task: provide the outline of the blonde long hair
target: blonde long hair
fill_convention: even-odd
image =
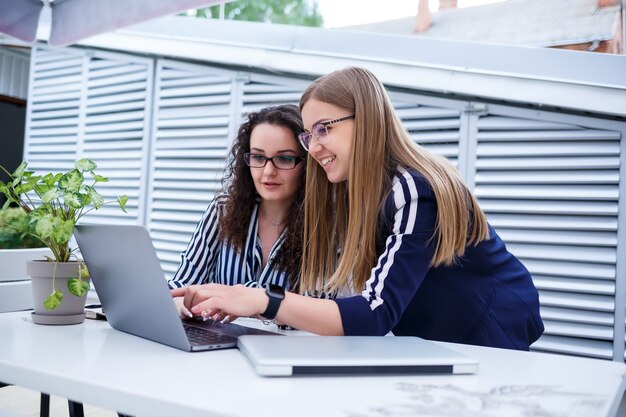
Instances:
[[[352,287],[357,292],[362,290],[377,260],[375,241],[381,208],[391,188],[392,178],[398,166],[414,170],[421,174],[433,189],[438,209],[434,235],[435,253],[430,266],[451,265],[463,254],[466,248],[488,238],[489,233],[487,221],[475,198],[464,183],[455,167],[444,158],[431,153],[411,140],[396,114],[384,87],[376,77],[366,69],[352,67],[333,72],[314,81],[303,94],[300,101],[300,111],[310,98],[332,104],[355,114],[355,130],[352,159],[350,164],[348,181],[335,184],[329,182],[324,171],[310,156],[307,165],[303,240],[304,245],[299,289],[301,293],[332,292]]]

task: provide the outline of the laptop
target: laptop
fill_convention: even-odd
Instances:
[[[293,336],[278,338],[262,336],[241,336],[238,341],[239,350],[247,357],[258,374],[264,376],[321,375],[442,374],[472,374],[478,371],[478,362],[474,359],[430,341],[416,337],[395,336]]]
[[[212,320],[204,321],[200,318],[181,320],[172,298],[149,234],[146,229],[140,226],[100,225],[78,225],[74,234],[83,257],[87,265],[95,288],[108,321],[114,329],[186,351],[201,351],[217,349],[236,348],[238,336],[246,334],[277,335],[274,333],[229,323],[220,323]]]

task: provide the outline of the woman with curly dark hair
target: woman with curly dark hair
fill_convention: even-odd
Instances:
[[[240,127],[231,152],[223,182],[223,192],[214,198],[196,229],[187,248],[181,255],[181,262],[177,271],[169,282],[170,288],[209,283],[232,285],[241,284],[248,287],[274,287],[294,289],[301,265],[302,205],[304,200],[306,155],[297,138],[303,127],[298,107],[293,104],[265,108],[247,115],[247,119]],[[192,317],[179,298],[176,302],[181,317]]]

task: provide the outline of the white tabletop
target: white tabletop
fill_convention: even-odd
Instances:
[[[259,417],[302,416],[353,416],[366,417],[404,415],[470,416],[475,417],[560,416],[611,417],[615,415],[626,386],[626,365],[616,362],[443,343],[443,345],[476,358],[481,364],[476,375],[437,376],[391,376],[265,378],[256,375],[246,359],[235,349],[197,353],[188,353],[116,331],[105,322],[87,320],[84,324],[69,326],[45,326],[32,324],[28,313],[0,313],[0,381],[18,385],[140,417],[249,416]]]

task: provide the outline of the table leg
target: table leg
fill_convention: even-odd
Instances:
[[[40,398],[40,417],[49,417],[49,410],[50,398],[49,394],[46,394],[42,392]]]
[[[70,417],[84,417],[84,412],[82,403],[71,401],[73,400],[68,400],[69,413]]]

